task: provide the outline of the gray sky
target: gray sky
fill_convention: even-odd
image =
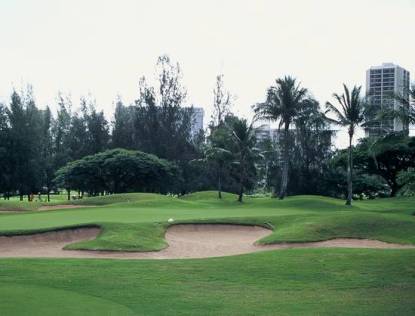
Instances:
[[[191,0],[114,1],[94,0],[0,0],[0,98],[4,101],[10,94],[12,87],[20,88],[23,84],[30,83],[34,86],[35,96],[40,106],[48,104],[53,108],[58,90],[72,93],[75,105],[81,95],[91,93],[96,97],[98,106],[110,115],[113,109],[113,101],[118,93],[128,103],[136,98],[139,76],[154,77],[156,57],[166,53],[181,64],[184,75],[184,83],[188,89],[188,103],[204,107],[209,117],[212,100],[212,92],[216,74],[224,72],[226,85],[237,98],[233,110],[244,117],[251,117],[251,105],[264,99],[266,90],[276,78],[289,74],[298,78],[322,104],[330,98],[333,92],[341,92],[341,83],[364,85],[366,68],[386,62],[397,63],[415,74],[415,44],[413,40],[415,28],[415,0],[263,0],[207,0],[203,1]],[[344,133],[340,133],[336,144],[342,147],[346,144]]]

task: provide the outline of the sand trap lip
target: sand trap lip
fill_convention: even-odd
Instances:
[[[77,228],[29,235],[11,236],[0,236],[0,257],[42,257],[65,258],[102,258],[125,259],[169,259],[202,258],[228,256],[275,249],[332,247],[347,248],[369,248],[400,249],[415,248],[415,246],[388,243],[374,240],[360,239],[336,239],[318,242],[298,243],[287,243],[268,245],[254,245],[256,241],[270,234],[270,230],[257,226],[228,225],[218,224],[178,224],[170,227],[167,231],[165,236],[169,245],[166,249],[156,252],[124,252],[102,251],[85,251],[63,250],[64,245],[78,241],[94,239],[100,232],[100,228]]]
[[[0,208],[0,214],[17,213],[19,213],[31,211],[48,211],[55,210],[70,209],[87,208],[98,207],[95,205],[82,205],[64,204],[60,204],[58,205],[45,205],[41,206],[36,209],[32,209],[32,210],[28,209],[12,208],[5,208],[7,207]]]
[[[63,204],[59,205],[46,205],[42,206],[37,209],[39,211],[53,210],[68,209],[86,208],[97,207],[94,205],[80,205],[66,204]]]

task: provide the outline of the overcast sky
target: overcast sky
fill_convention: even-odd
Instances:
[[[386,62],[395,62],[415,74],[415,0],[228,0],[147,0],[139,1],[115,0],[111,1],[97,0],[0,0],[0,99],[8,98],[13,87],[19,88],[26,83],[32,84],[39,107],[47,104],[55,109],[57,91],[71,92],[75,105],[81,95],[91,93],[96,97],[98,106],[110,117],[114,107],[112,102],[119,93],[128,104],[137,97],[138,80],[140,76],[154,77],[157,56],[167,54],[181,65],[184,75],[184,83],[188,90],[188,103],[204,107],[209,119],[215,75],[224,73],[226,86],[237,97],[233,110],[244,117],[251,117],[251,105],[264,99],[266,90],[276,78],[289,74],[298,78],[323,105],[335,91],[341,92],[341,83],[364,85],[366,68]],[[344,135],[340,132],[337,144],[342,147],[346,144]]]

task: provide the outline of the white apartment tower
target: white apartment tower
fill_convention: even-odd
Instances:
[[[369,120],[372,120],[365,129],[366,137],[377,137],[393,131],[399,131],[408,130],[409,126],[403,126],[402,122],[398,119],[386,119],[374,121],[374,119],[380,110],[390,108],[396,108],[402,105],[393,98],[394,95],[398,95],[404,97],[409,100],[410,76],[409,72],[403,68],[392,63],[384,63],[380,66],[375,66],[366,71],[366,93],[372,109],[374,109],[368,117]]]
[[[195,137],[202,129],[203,131],[204,117],[204,109],[199,107],[193,107],[192,119],[191,128],[191,133],[192,137]]]

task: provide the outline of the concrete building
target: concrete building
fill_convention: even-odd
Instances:
[[[191,133],[192,137],[196,136],[204,127],[204,109],[199,107],[193,107],[192,123],[191,128]]]
[[[261,142],[265,140],[270,139],[272,140],[272,135],[271,128],[269,124],[264,124],[262,125],[261,125],[255,129],[255,137],[256,135],[257,142]]]
[[[268,122],[257,127],[255,131],[256,138],[259,145],[267,140],[271,141],[276,152],[279,161],[282,159],[281,153],[282,153],[285,134],[283,130],[276,128],[272,128]],[[320,134],[319,141],[321,145],[331,146],[332,142],[332,137],[335,131],[331,130],[327,130],[327,133]],[[298,146],[300,141],[298,137],[298,132],[294,125],[289,131],[290,143],[294,146]]]
[[[399,119],[386,119],[374,121],[376,116],[380,110],[391,108],[397,108],[402,105],[393,98],[394,95],[403,96],[409,100],[410,76],[409,72],[400,66],[390,63],[385,63],[380,66],[374,66],[367,70],[366,77],[366,92],[370,105],[373,110],[367,118],[372,121],[365,129],[365,133],[366,137],[376,137],[381,136],[393,131],[397,131],[408,130],[409,126],[404,126]]]

